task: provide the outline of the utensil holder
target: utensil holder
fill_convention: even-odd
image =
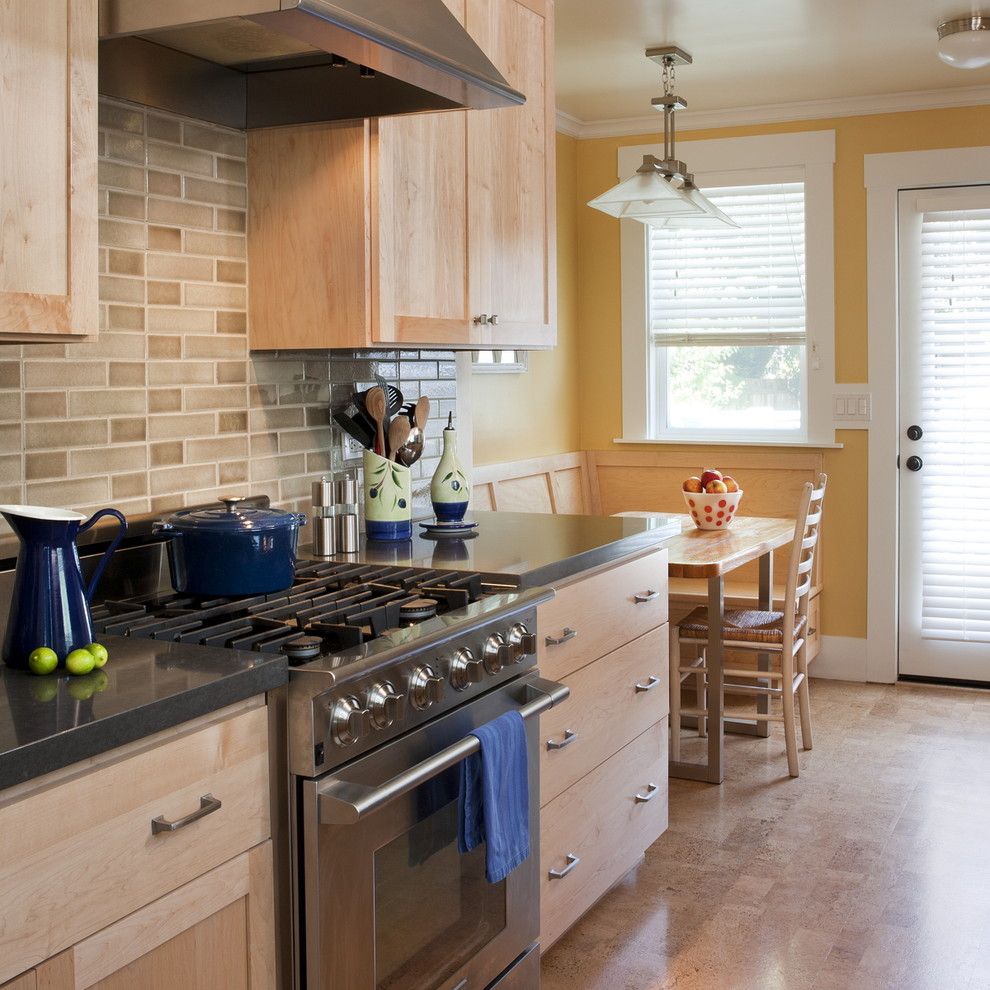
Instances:
[[[387,541],[402,541],[411,539],[412,533],[411,516],[411,470],[366,449],[363,456],[364,477],[363,484],[366,535],[370,540]]]

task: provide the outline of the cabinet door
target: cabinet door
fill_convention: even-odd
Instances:
[[[0,187],[0,338],[30,340],[33,335],[87,335],[98,331],[97,136],[97,0],[37,0],[31,3],[0,3]]]
[[[468,118],[469,285],[472,313],[497,316],[497,325],[487,325],[479,342],[497,346],[548,346],[555,343],[555,265],[553,43],[553,0],[468,0],[466,27],[511,85],[527,95],[524,107],[473,112]]]
[[[221,987],[225,990],[271,990],[275,985],[274,903],[272,873],[272,848],[270,840],[237,857],[93,935],[37,967],[37,986],[46,990],[79,990],[86,987],[101,990],[128,990],[137,986],[149,990],[214,990]]]

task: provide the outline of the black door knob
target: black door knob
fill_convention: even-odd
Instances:
[[[910,470],[915,472],[921,470],[923,466],[923,461],[920,457],[913,455],[906,460],[906,467]]]
[[[912,425],[907,428],[906,434],[909,439],[913,441],[920,440],[923,436],[923,431],[921,427],[917,425]]]

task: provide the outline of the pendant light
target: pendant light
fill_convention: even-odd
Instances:
[[[648,154],[634,176],[622,182],[590,201],[587,205],[620,219],[634,219],[651,226],[672,227],[739,226],[707,199],[695,185],[687,166],[676,158],[674,113],[687,107],[686,102],[674,94],[675,68],[677,64],[691,64],[692,56],[676,46],[663,46],[646,50],[646,57],[660,65],[663,95],[651,101],[654,108],[662,112],[664,121],[663,158]]]

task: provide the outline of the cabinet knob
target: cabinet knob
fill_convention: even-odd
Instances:
[[[499,324],[499,318],[497,314],[494,314],[489,317],[488,322],[490,325],[495,326]]]
[[[483,314],[474,317],[473,322],[476,325],[485,325],[489,322],[489,318],[487,314]]]

